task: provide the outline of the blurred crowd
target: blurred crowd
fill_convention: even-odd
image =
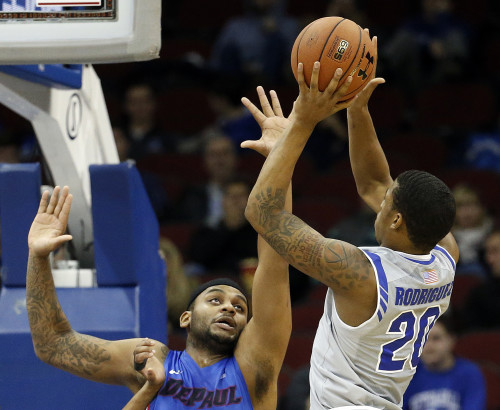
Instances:
[[[422,0],[415,2],[391,0],[222,0],[212,7],[202,0],[163,3],[163,42],[160,60],[138,63],[94,65],[102,83],[120,160],[133,160],[137,165],[160,223],[162,250],[169,267],[168,299],[171,336],[179,335],[177,319],[193,286],[203,280],[221,275],[233,277],[251,290],[251,277],[256,265],[257,236],[244,217],[246,200],[264,159],[240,148],[241,141],[260,138],[260,128],[239,101],[243,95],[257,102],[256,85],[276,90],[287,115],[299,91],[290,67],[290,51],[298,33],[313,19],[333,14],[351,19],[378,36],[379,52],[378,74],[387,80],[374,94],[369,106],[394,177],[404,169],[422,169],[436,174],[452,187],[458,204],[454,232],[461,253],[449,315],[457,335],[500,330],[500,102],[500,33],[498,29],[500,3],[495,0]],[[294,179],[294,212],[322,234],[361,246],[374,245],[374,214],[359,201],[349,166],[345,112],[322,122],[314,132],[296,168]],[[321,312],[324,288],[291,268],[291,286],[294,315],[294,329],[280,385],[283,409],[304,409],[306,404],[284,393],[297,394],[307,382],[308,353],[302,361],[296,359],[295,343],[303,349],[310,347]],[[0,162],[30,162],[42,159],[30,124],[0,107]],[[500,360],[497,368],[500,382]]]

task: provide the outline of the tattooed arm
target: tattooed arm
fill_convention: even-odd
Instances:
[[[29,254],[27,271],[26,290],[27,309],[35,353],[42,361],[81,377],[100,382],[125,385],[135,392],[141,387],[145,380],[134,368],[133,352],[140,339],[133,339],[117,341],[109,341],[78,333],[73,330],[58,301],[49,262],[49,253],[71,239],[71,235],[65,235],[72,199],[66,186],[62,191],[56,187],[48,203],[48,190],[42,196],[39,208],[28,235]],[[168,350],[165,346],[158,342],[157,355],[160,360],[164,360]]]
[[[273,148],[265,163],[250,195],[246,211],[247,218],[253,226],[275,250],[291,264],[303,272],[332,288],[335,292],[336,305],[342,318],[346,323],[354,325],[361,323],[373,314],[376,295],[375,278],[370,264],[363,252],[354,246],[344,242],[325,238],[298,218],[284,209],[287,188],[295,165],[316,123],[346,106],[339,103],[351,81],[347,81],[336,93],[335,91],[342,71],[338,71],[325,91],[321,92],[316,88],[319,71],[319,63],[316,63],[312,73],[310,89],[305,85],[302,66],[298,65],[300,94],[294,106],[289,125],[284,132],[284,136]],[[351,303],[356,297],[356,304]]]

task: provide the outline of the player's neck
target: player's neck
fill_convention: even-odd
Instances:
[[[189,355],[197,364],[201,368],[210,366],[227,357],[229,357],[229,355],[225,353],[212,351],[208,346],[201,347],[187,341],[186,347],[186,351]]]
[[[392,249],[392,250],[408,254],[415,255],[424,255],[428,254],[431,250],[425,250],[421,248],[414,245],[408,238],[404,237],[398,237],[391,240],[384,241],[381,246]]]

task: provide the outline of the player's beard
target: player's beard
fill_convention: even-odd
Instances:
[[[202,350],[207,349],[212,353],[228,356],[232,355],[237,344],[241,331],[238,331],[236,334],[226,335],[221,332],[215,333],[211,327],[212,322],[209,323],[202,321],[194,311],[191,319],[190,334],[191,344],[195,347]]]

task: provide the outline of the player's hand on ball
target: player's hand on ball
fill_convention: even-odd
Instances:
[[[348,109],[353,110],[361,109],[367,106],[370,98],[372,94],[376,87],[380,84],[385,83],[385,79],[378,77],[371,80],[364,88],[353,100],[351,104]]]
[[[241,147],[252,149],[266,157],[270,152],[278,140],[282,137],[285,130],[288,126],[290,122],[288,118],[284,117],[278,97],[274,90],[270,90],[271,102],[270,104],[263,87],[258,86],[257,91],[262,110],[260,110],[247,98],[242,98],[242,103],[251,113],[261,128],[262,134],[260,140],[248,140],[241,143]]]
[[[303,65],[299,62],[298,72],[299,96],[295,102],[292,114],[293,118],[306,126],[311,127],[340,110],[348,107],[352,101],[343,101],[343,98],[347,91],[352,81],[351,75],[338,89],[338,84],[342,76],[342,70],[338,68],[330,82],[323,92],[319,91],[318,86],[318,81],[320,69],[320,63],[316,62],[313,67],[310,84],[308,88],[304,76]]]

